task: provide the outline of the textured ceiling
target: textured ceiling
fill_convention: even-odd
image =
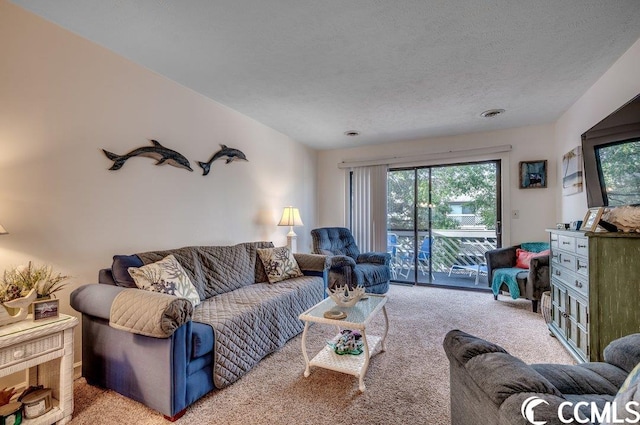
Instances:
[[[12,0],[19,5],[113,51],[259,121],[299,141],[319,149],[372,144],[515,127],[553,122],[572,104],[640,37],[640,0],[314,0],[183,0]],[[480,112],[492,108],[506,108],[504,115],[490,119],[479,117]],[[342,135],[346,130],[358,130],[362,134],[356,138]]]

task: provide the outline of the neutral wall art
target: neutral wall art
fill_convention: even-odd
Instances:
[[[562,181],[563,195],[569,195],[582,192],[583,188],[583,171],[582,150],[580,145],[563,155],[562,164]]]
[[[129,158],[141,156],[142,157],[149,157],[154,159],[157,161],[155,165],[161,165],[168,164],[173,166],[191,171],[193,171],[188,160],[181,154],[165,147],[155,140],[151,140],[153,146],[146,146],[135,149],[124,155],[118,155],[103,149],[104,154],[115,163],[108,169],[113,170],[119,170]]]

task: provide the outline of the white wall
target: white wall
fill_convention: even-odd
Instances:
[[[553,126],[533,126],[515,129],[463,135],[339,150],[321,151],[318,156],[318,190],[319,194],[318,217],[320,226],[345,226],[344,212],[345,204],[345,172],[337,168],[341,161],[413,156],[444,152],[512,145],[512,151],[504,158],[507,163],[503,163],[503,175],[504,181],[503,194],[505,245],[527,241],[546,240],[548,236],[543,229],[555,226],[555,190],[557,175],[557,157],[554,153],[553,138]],[[547,189],[518,189],[518,167],[520,161],[544,160],[548,160],[549,180]],[[520,219],[511,219],[511,210],[520,210]],[[460,157],[454,160],[441,162],[459,162],[469,158]],[[477,159],[488,159],[497,155],[485,155]]]
[[[0,222],[11,234],[0,237],[0,270],[32,260],[39,264],[51,264],[57,271],[74,276],[68,289],[61,294],[63,313],[76,314],[68,305],[69,291],[82,284],[96,282],[99,269],[110,265],[113,254],[204,244],[232,244],[244,241],[269,240],[285,245],[288,228],[275,226],[285,205],[299,206],[305,226],[297,229],[299,251],[310,251],[310,230],[316,223],[316,152],[261,124],[2,0],[0,2]],[[108,171],[111,163],[99,149],[103,148],[121,154],[147,144],[153,138],[188,157],[195,172],[168,166],[156,166],[151,158],[131,158],[120,171]],[[221,143],[243,150],[250,162],[214,162],[210,175],[204,177],[196,161],[207,161]],[[80,360],[80,338],[77,332],[76,360]]]
[[[557,122],[555,126],[556,152],[555,156],[560,159],[563,154],[581,144],[581,134],[593,126],[627,102],[640,93],[640,40],[638,40],[576,103],[567,110]],[[556,182],[558,200],[557,204],[559,208],[557,214],[559,221],[566,222],[583,219],[587,210],[586,191],[572,195],[562,197],[562,183],[559,178]],[[561,160],[557,165],[560,174]]]

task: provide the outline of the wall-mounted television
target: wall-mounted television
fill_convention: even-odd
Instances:
[[[590,129],[582,135],[582,146],[584,165],[584,176],[588,207],[617,206],[640,204],[640,94]]]

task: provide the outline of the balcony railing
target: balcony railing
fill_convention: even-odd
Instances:
[[[430,244],[424,242],[429,233],[425,231],[418,232],[418,242],[414,243],[414,232],[403,230],[389,230],[390,234],[396,234],[397,244],[388,246],[388,250],[392,255],[392,265],[394,277],[401,280],[407,278],[410,272],[415,270],[417,264],[419,271],[424,275],[436,273],[468,272],[471,268],[483,265],[485,261],[484,252],[497,248],[497,240],[495,230],[473,229],[433,229],[431,233],[432,240]],[[421,250],[421,247],[426,247],[426,250]],[[427,270],[430,264],[432,270]]]

